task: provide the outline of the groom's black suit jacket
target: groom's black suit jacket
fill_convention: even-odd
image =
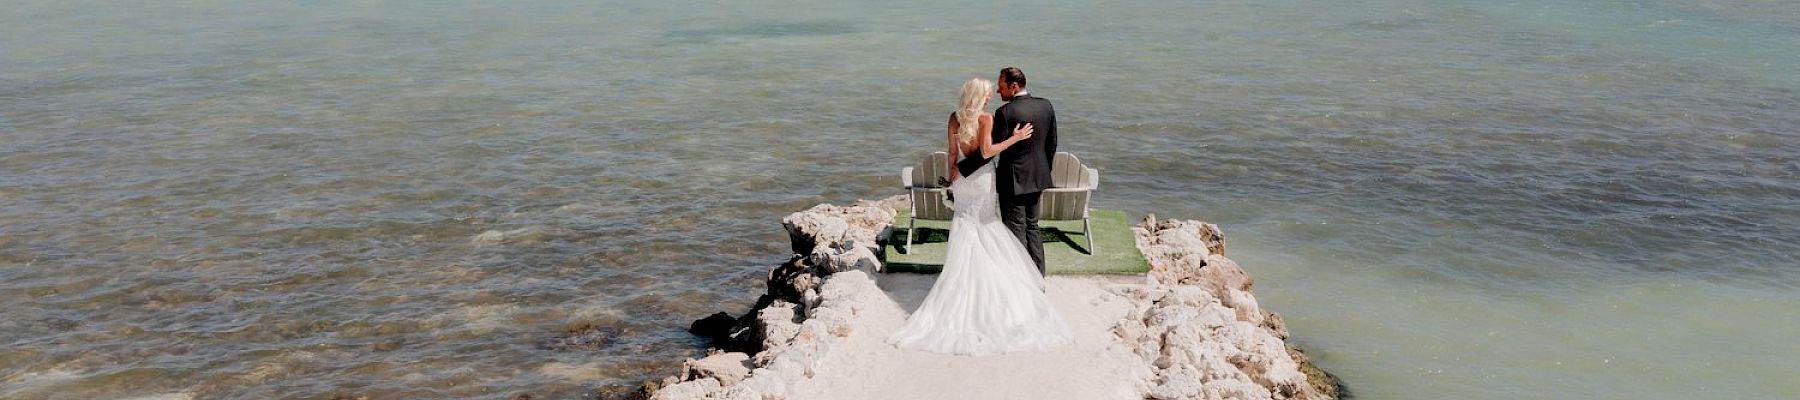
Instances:
[[[1002,196],[1037,193],[1052,186],[1051,170],[1057,144],[1057,130],[1054,110],[1050,100],[1031,96],[1027,93],[1018,96],[996,110],[990,136],[996,144],[1012,136],[1017,123],[1031,123],[1034,129],[1031,138],[1015,144],[1000,154],[996,167],[996,191]]]

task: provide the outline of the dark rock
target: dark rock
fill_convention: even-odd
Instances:
[[[705,318],[694,321],[691,325],[688,331],[695,335],[709,338],[716,341],[729,335],[731,328],[737,324],[737,319],[724,312],[719,312]]]
[[[804,292],[813,288],[816,284],[815,269],[807,257],[796,254],[792,256],[790,260],[770,270],[767,281],[768,293],[778,299],[798,304],[802,302]]]

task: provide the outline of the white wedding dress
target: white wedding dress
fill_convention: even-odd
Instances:
[[[1020,351],[1042,351],[1072,342],[1071,330],[1052,305],[1042,286],[1044,281],[1024,247],[999,219],[994,167],[991,161],[950,186],[955,201],[944,266],[927,296],[901,329],[888,338],[888,342],[901,348],[967,355],[984,355]]]

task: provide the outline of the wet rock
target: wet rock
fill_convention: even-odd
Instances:
[[[1291,357],[1299,364],[1301,372],[1306,375],[1306,379],[1314,392],[1320,395],[1315,398],[1332,399],[1343,399],[1352,398],[1347,388],[1342,385],[1342,380],[1319,368],[1315,364],[1311,363],[1308,357],[1298,348],[1289,346],[1288,351]]]
[[[695,321],[690,325],[689,332],[696,335],[717,340],[728,336],[732,327],[737,324],[737,319],[724,312],[719,312],[705,318]]]
[[[502,243],[505,239],[505,233],[497,230],[488,230],[471,238],[470,243],[474,245],[480,246],[497,245]]]

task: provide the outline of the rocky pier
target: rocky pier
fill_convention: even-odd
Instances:
[[[1075,296],[1057,303],[1064,314],[1078,314],[1096,322],[1075,327],[1089,338],[1068,352],[982,359],[941,355],[906,354],[880,341],[905,319],[906,309],[895,302],[907,296],[893,292],[929,287],[929,278],[880,273],[895,211],[904,205],[904,196],[846,206],[820,205],[787,216],[782,222],[792,241],[793,257],[769,271],[766,290],[750,311],[737,316],[722,312],[695,322],[689,331],[714,339],[707,356],[685,361],[680,372],[635,390],[611,390],[614,398],[711,399],[907,398],[947,393],[1007,397],[1016,392],[1021,398],[1042,388],[1031,382],[1047,378],[991,376],[964,388],[955,371],[940,371],[951,383],[921,384],[930,374],[908,381],[905,376],[922,362],[955,370],[958,364],[971,364],[970,377],[1016,362],[1041,370],[1066,363],[1071,366],[1103,366],[1107,369],[1052,381],[1092,379],[1090,392],[1064,389],[1055,392],[1086,398],[1183,399],[1336,399],[1342,397],[1341,385],[1330,375],[1312,365],[1303,352],[1286,342],[1291,335],[1279,314],[1262,309],[1252,293],[1253,278],[1226,255],[1225,237],[1217,225],[1191,220],[1144,218],[1132,231],[1152,270],[1144,276],[1108,277],[1053,276],[1051,296]]]

